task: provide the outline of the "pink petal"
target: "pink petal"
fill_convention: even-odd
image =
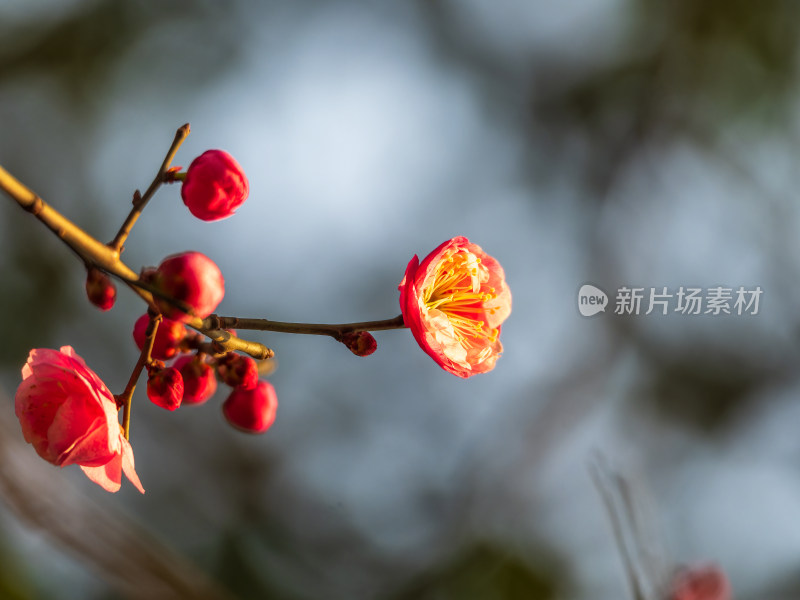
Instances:
[[[120,441],[122,449],[121,453],[122,461],[122,468],[126,476],[137,489],[144,495],[145,491],[141,483],[135,470],[134,457],[132,448],[128,440],[124,438],[124,436],[120,435]]]
[[[58,397],[59,389],[55,383],[49,382],[43,382],[33,377],[28,377],[21,382],[17,389],[15,397],[15,413],[20,421],[25,439],[28,443],[46,442],[48,430],[59,407],[59,403],[53,399]]]
[[[89,479],[100,486],[107,491],[112,492],[117,492],[121,486],[121,467],[122,459],[121,455],[117,454],[106,464],[102,466],[94,467],[81,466],[81,468]]]
[[[99,466],[104,465],[116,454],[110,443],[109,434],[102,417],[98,417],[91,425],[86,428],[86,433],[73,441],[71,445],[63,450],[55,463],[62,467],[72,464],[79,464],[85,466]],[[51,446],[56,450],[59,446],[51,442]],[[57,436],[53,431],[51,438]]]
[[[104,428],[103,411],[92,396],[87,394],[82,390],[76,392],[68,388],[60,406],[59,406],[47,431],[47,438],[53,451],[63,460],[75,445],[84,438],[93,440],[93,444],[83,446],[85,450],[91,451],[91,447],[100,454],[99,458],[108,460],[114,449],[110,447],[108,429]],[[81,462],[92,455],[86,454],[67,462]],[[106,461],[101,460],[100,465]]]
[[[83,358],[78,355],[71,346],[62,346],[59,352],[68,357],[65,368],[72,371],[73,370],[86,380],[90,388],[102,391],[102,395],[113,398],[105,383],[99,377],[86,363]]]

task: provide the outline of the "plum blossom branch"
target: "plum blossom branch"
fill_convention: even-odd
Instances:
[[[109,243],[110,247],[118,253],[123,251],[125,242],[136,222],[147,204],[159,187],[168,180],[171,163],[177,151],[190,132],[190,126],[187,122],[176,131],[175,137],[156,175],[148,188],[142,196],[137,189],[133,197],[133,206],[128,216],[120,228],[113,241]]]
[[[0,166],[0,189],[4,190],[19,206],[36,217],[89,265],[97,267],[122,279],[137,279],[136,273],[119,260],[119,253],[90,235],[77,225],[52,207]],[[143,298],[147,299],[144,295],[140,294]]]
[[[146,285],[136,273],[121,260],[119,251],[99,241],[47,203],[0,165],[0,188],[23,209],[32,214],[44,224],[87,264],[97,268],[121,280],[146,302],[149,308],[157,311],[153,294],[146,289]],[[230,335],[226,332],[204,327],[201,319],[192,316],[186,323],[208,337],[226,351],[239,351],[244,352],[257,359],[265,359],[274,356],[274,352],[266,346]],[[166,160],[170,160],[173,153],[168,153]]]
[[[402,315],[389,319],[384,320],[342,324],[314,324],[283,322],[254,318],[224,317],[216,315],[211,315],[202,321],[205,328],[212,329],[235,329],[268,331],[297,334],[328,335],[340,342],[345,334],[362,331],[373,331],[406,328]]]
[[[135,469],[133,452],[129,442],[132,399],[143,370],[147,369],[147,397],[156,405],[172,412],[184,404],[203,404],[216,392],[218,380],[232,389],[221,409],[229,425],[248,433],[265,433],[274,421],[278,403],[274,386],[258,377],[275,368],[274,352],[263,344],[238,337],[233,329],[330,336],[359,358],[374,354],[378,344],[369,331],[409,328],[422,349],[444,369],[462,378],[491,370],[503,349],[498,337],[501,325],[511,311],[511,297],[500,263],[463,236],[444,241],[421,262],[414,254],[399,285],[401,314],[391,319],[339,324],[292,323],[255,318],[223,317],[213,314],[225,295],[225,279],[217,264],[199,251],[186,251],[165,257],[157,267],[144,267],[138,275],[120,259],[127,240],[146,205],[163,184],[181,181],[180,196],[192,216],[207,222],[230,218],[249,195],[249,182],[239,163],[226,151],[211,149],[194,158],[184,174],[170,164],[191,130],[188,123],[179,128],[153,180],[143,194],[136,189],[129,212],[111,242],[103,243],[53,208],[0,166],[0,189],[43,223],[82,261],[87,271],[85,286],[88,300],[101,310],[110,310],[116,299],[117,287],[110,277],[118,279],[145,301],[149,310],[135,321],[132,338],[141,351],[123,392],[115,396],[69,345],[58,350],[32,349],[14,402],[24,435],[44,460],[60,465],[78,463],[88,478],[110,492],[119,490],[122,472],[144,494]],[[67,422],[53,428],[54,406],[69,405]],[[78,449],[74,458],[59,450],[65,447]],[[690,589],[696,579],[688,578],[684,587]]]
[[[123,411],[122,424],[124,438],[129,440],[130,426],[130,417],[133,394],[139,378],[143,370],[152,360],[152,351],[157,331],[162,319],[161,315],[152,313],[145,334],[145,342],[143,346],[138,360],[133,370],[130,378],[123,393],[116,397],[118,405],[122,405]]]

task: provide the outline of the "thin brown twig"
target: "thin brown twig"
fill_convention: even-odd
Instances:
[[[174,298],[156,286],[148,282],[143,277],[129,278],[121,277],[114,275],[129,287],[143,290],[147,292],[154,298],[161,300],[187,314],[191,317],[194,317],[194,312],[191,306],[184,302]],[[157,309],[154,305],[153,310]]]
[[[269,331],[298,334],[327,335],[341,342],[343,334],[361,331],[374,331],[406,328],[401,314],[391,319],[364,322],[340,324],[317,324],[282,322],[264,319],[231,317],[223,317],[216,315],[211,315],[203,321],[203,325],[210,329],[235,329]]]
[[[124,250],[124,244],[132,229],[142,212],[144,208],[157,190],[166,180],[166,175],[177,151],[190,132],[190,126],[187,122],[177,130],[173,141],[156,175],[144,194],[140,194],[138,190],[134,193],[132,209],[113,240],[107,245],[119,254]]]
[[[236,351],[243,352],[258,360],[262,360],[274,358],[275,354],[273,350],[258,342],[251,341],[237,337],[224,330],[207,328],[203,326],[203,321],[196,318],[186,324],[211,339],[215,354],[222,354],[232,351]]]
[[[117,402],[122,404],[123,410],[122,425],[124,438],[129,439],[130,429],[130,419],[132,400],[136,385],[144,367],[150,363],[152,359],[151,355],[157,330],[162,318],[161,314],[151,314],[150,319],[145,334],[145,340],[138,360],[134,368],[124,391],[117,398]]]

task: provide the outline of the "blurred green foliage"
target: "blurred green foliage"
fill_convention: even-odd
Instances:
[[[64,94],[62,100],[78,113],[103,107],[104,95],[103,85],[136,46],[157,30],[168,27],[183,47],[161,44],[159,61],[151,65],[154,74],[170,70],[170,84],[175,87],[188,84],[198,85],[213,80],[228,63],[236,57],[237,42],[231,34],[237,26],[233,3],[220,4],[209,0],[173,0],[155,3],[138,0],[90,0],[75,4],[71,11],[56,19],[36,18],[22,22],[0,19],[0,82],[41,74],[59,85]],[[141,77],[142,86],[157,83]],[[205,42],[210,39],[214,41],[213,49]]]
[[[0,224],[3,233],[0,245],[3,255],[0,261],[4,283],[13,293],[0,294],[0,313],[11,316],[4,321],[4,351],[0,356],[0,365],[18,370],[25,361],[32,339],[39,340],[44,347],[52,341],[52,333],[59,322],[69,320],[76,310],[74,290],[80,290],[80,282],[75,281],[76,274],[81,272],[75,268],[75,256],[58,242],[36,221],[21,210],[8,211],[21,222],[15,223],[8,222]],[[29,243],[33,239],[37,239],[37,243]]]
[[[8,548],[0,546],[0,598],[7,600],[31,600],[36,597],[33,586],[31,582],[31,575],[26,567],[12,551]]]
[[[678,1],[630,0],[626,18],[628,25],[623,50],[591,70],[557,60],[541,64],[532,89],[531,108],[536,125],[548,131],[547,141],[556,148],[576,135],[588,143],[590,150],[585,159],[582,177],[595,199],[604,200],[618,178],[624,174],[629,162],[647,148],[682,142],[716,153],[731,131],[763,133],[764,128],[782,128],[795,100],[798,39],[800,35],[800,6],[790,1],[777,1],[756,4],[745,0]],[[565,159],[565,154],[537,153],[537,160]]]
[[[539,555],[541,562],[533,565],[512,554],[506,549],[490,543],[476,543],[465,548],[449,562],[432,569],[418,578],[391,600],[552,600],[563,596],[563,582],[566,578],[561,568],[556,565],[551,554]]]

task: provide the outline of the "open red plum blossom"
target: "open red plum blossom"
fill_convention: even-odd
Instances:
[[[133,451],[128,441],[124,438],[118,419],[115,399],[107,387],[70,346],[64,346],[58,351],[50,349],[32,349],[22,371],[22,382],[17,389],[15,399],[15,412],[20,422],[25,440],[33,445],[37,453],[45,460],[60,467],[77,463],[90,479],[109,492],[119,491],[123,472],[140,492],[144,490],[135,471]]]
[[[503,350],[499,338],[501,325],[511,312],[511,293],[506,283],[503,269],[495,259],[464,237],[456,237],[441,244],[420,263],[416,255],[410,260],[400,287],[400,305],[405,325],[409,328],[422,349],[445,370],[463,378],[490,371]]]
[[[247,199],[249,192],[248,181],[241,167],[231,155],[221,150],[208,150],[193,160],[186,173],[181,192],[183,202],[194,216],[205,221],[215,221],[232,216],[237,208]]]

